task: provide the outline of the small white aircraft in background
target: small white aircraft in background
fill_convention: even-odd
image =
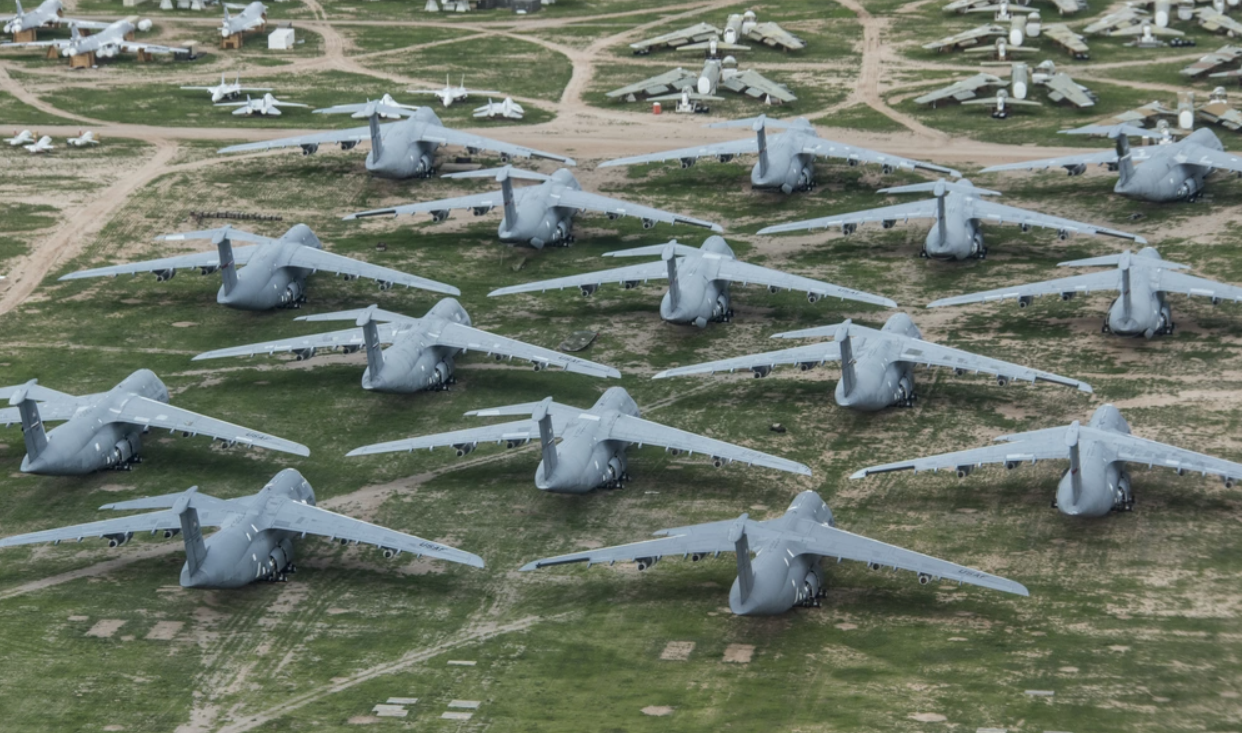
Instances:
[[[500,118],[520,120],[524,115],[524,110],[521,105],[515,102],[510,97],[506,97],[503,101],[499,103],[493,102],[490,98],[486,105],[476,108],[472,115],[477,118]]]
[[[282,101],[277,99],[270,93],[266,93],[262,98],[253,99],[248,96],[245,102],[238,102],[216,103],[216,107],[236,107],[232,114],[236,116],[250,116],[254,115],[267,116],[278,116],[282,115],[280,107],[309,107],[309,105]]]
[[[213,103],[238,97],[244,92],[272,92],[271,88],[241,87],[239,74],[235,76],[235,80],[231,83],[227,82],[224,74],[222,73],[219,86],[181,86],[181,90],[206,91],[211,92],[211,99]]]
[[[36,138],[28,128],[19,133],[15,133],[13,137],[5,139],[5,142],[14,147],[21,145],[26,145],[35,142]]]
[[[93,131],[88,130],[84,133],[80,133],[78,137],[73,137],[67,138],[67,142],[70,146],[77,147],[86,147],[100,144],[100,140],[95,137]]]
[[[408,93],[421,94],[431,94],[437,96],[442,102],[444,107],[449,107],[456,101],[465,99],[471,95],[495,95],[499,96],[502,92],[494,91],[475,90],[467,89],[464,85],[464,74],[461,83],[458,87],[453,87],[448,75],[446,75],[446,86],[440,90],[408,90]]]
[[[32,154],[38,154],[50,152],[54,147],[51,136],[42,136],[37,142],[23,146]]]
[[[350,113],[352,118],[367,119],[374,114],[383,119],[400,119],[410,116],[419,106],[399,103],[386,92],[378,101],[369,100],[364,103],[343,104],[314,110],[313,113],[328,114]]]

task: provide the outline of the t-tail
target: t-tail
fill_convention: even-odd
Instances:
[[[1076,508],[1081,501],[1082,487],[1081,462],[1080,460],[1079,439],[1080,423],[1076,420],[1070,426],[1065,437],[1067,446],[1069,450],[1069,458],[1070,462],[1069,471],[1073,503]]]
[[[29,387],[36,383],[34,379],[18,390],[11,396],[9,405],[17,407],[19,411],[27,454],[30,459],[35,459],[44,451],[48,443],[44,427],[36,401],[29,396]]]
[[[759,174],[761,178],[766,176],[768,171],[769,163],[768,149],[766,143],[766,117],[761,115],[754,123],[753,128],[757,137],[757,144],[759,160]]]
[[[20,19],[24,14],[23,6],[19,0],[15,0],[16,8],[16,16]]]
[[[226,296],[232,293],[238,283],[238,278],[232,246],[227,229],[217,233],[213,238],[218,250],[219,266],[223,281],[223,289]]]
[[[846,398],[853,393],[856,384],[855,363],[852,352],[852,343],[849,331],[852,321],[848,319],[838,327],[835,340],[839,347],[842,378],[842,388]]]
[[[372,151],[372,162],[378,163],[382,154],[382,137],[378,121],[380,116],[374,111],[369,118],[369,123]]]
[[[1134,173],[1134,169],[1128,137],[1124,134],[1118,134],[1116,137],[1116,150],[1118,158],[1119,186],[1124,187],[1128,184]]]
[[[679,304],[680,290],[677,279],[676,248],[675,241],[666,245],[662,253],[662,257],[666,263],[669,283],[669,303],[672,310],[676,311]]]
[[[1131,318],[1132,308],[1131,283],[1131,264],[1129,251],[1126,251],[1121,258],[1119,263],[1120,279],[1120,294],[1123,316],[1128,319]]]
[[[547,397],[538,405],[532,414],[532,418],[538,423],[544,467],[545,481],[549,479],[555,473],[558,462],[558,457],[552,428],[550,408],[552,401],[552,397]]]
[[[384,364],[384,359],[380,340],[378,334],[378,328],[373,317],[375,309],[374,304],[365,310],[359,317],[356,323],[363,331],[368,366],[372,380],[377,381]]]
[[[749,544],[746,532],[746,525],[748,521],[748,514],[744,513],[739,518],[730,531],[730,540],[734,542],[736,555],[739,592],[739,601],[744,604],[748,599],[753,589],[754,581],[754,574],[751,563]]]
[[[503,226],[508,229],[512,229],[516,224],[517,216],[511,179],[511,172],[510,167],[506,166],[497,174],[497,181],[501,184],[504,215]]]
[[[173,505],[173,510],[179,517],[181,525],[181,533],[185,544],[188,575],[192,579],[202,566],[207,554],[207,549],[202,533],[197,509],[191,505],[192,499],[198,487],[192,487]]]

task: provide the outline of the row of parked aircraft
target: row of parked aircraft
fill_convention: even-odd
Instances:
[[[50,136],[37,136],[28,129],[16,133],[11,137],[4,140],[12,147],[22,147],[33,154],[41,154],[51,152],[55,147]],[[66,138],[66,143],[71,146],[81,148],[94,146],[100,144],[100,139],[96,137],[92,131],[87,131],[75,137]]]

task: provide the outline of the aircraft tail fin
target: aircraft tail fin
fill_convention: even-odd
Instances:
[[[1120,295],[1124,316],[1128,318],[1131,316],[1132,301],[1131,292],[1131,265],[1128,253],[1119,263],[1120,279]]]
[[[538,404],[531,417],[538,422],[545,475],[545,479],[551,477],[557,467],[558,459],[551,420],[551,409],[552,397],[548,397]]]
[[[24,11],[20,0],[15,0],[16,8],[16,15],[20,17],[24,14]]]
[[[76,45],[81,41],[82,37],[76,23],[70,23],[71,38],[70,36],[71,45]]]
[[[235,289],[238,283],[238,279],[232,245],[227,229],[215,233],[213,239],[218,249],[219,263],[219,269],[222,275],[224,292],[227,295]]]
[[[356,321],[357,325],[363,329],[364,340],[369,371],[373,379],[377,378],[384,365],[384,359],[374,314],[376,307],[372,305],[362,312]]]
[[[674,243],[666,244],[662,252],[662,259],[666,262],[669,285],[669,289],[670,305],[673,310],[677,309],[679,302],[679,292],[680,290],[677,279],[677,268],[676,259],[677,249]]]
[[[382,137],[379,125],[379,115],[374,110],[369,119],[369,125],[372,150],[371,154],[374,162],[378,161],[382,154]]]
[[[855,366],[852,351],[852,343],[849,330],[852,322],[848,319],[838,326],[835,340],[839,347],[843,390],[845,395],[849,396],[853,392],[856,382]]]
[[[504,224],[511,228],[516,222],[517,214],[514,199],[511,177],[512,172],[509,166],[505,166],[497,175],[497,181],[501,184],[502,190],[502,198],[504,210]]]
[[[178,514],[181,525],[181,533],[184,541],[186,552],[186,561],[190,577],[196,574],[201,567],[207,554],[207,550],[201,529],[198,512],[191,502],[197,487],[191,487],[177,502],[173,507],[173,511]]]
[[[41,454],[48,444],[45,430],[36,401],[29,395],[29,388],[35,384],[33,380],[13,393],[8,404],[18,407],[22,425],[23,435],[28,456],[32,459]]]
[[[1118,158],[1118,170],[1120,178],[1119,184],[1125,186],[1129,181],[1133,175],[1134,171],[1129,141],[1127,135],[1118,135],[1116,138],[1116,150]]]
[[[1065,437],[1069,453],[1070,464],[1069,469],[1074,506],[1078,505],[1081,499],[1082,487],[1081,467],[1079,445],[1079,433],[1080,425],[1078,421],[1074,421],[1070,426]]]
[[[740,601],[744,603],[749,597],[753,589],[754,581],[754,574],[751,562],[749,544],[746,532],[746,524],[749,516],[744,512],[731,530],[730,538],[735,544]]]
[[[759,161],[759,176],[766,176],[769,165],[769,159],[766,138],[766,116],[761,116],[755,120],[753,127],[757,137],[757,142]]]

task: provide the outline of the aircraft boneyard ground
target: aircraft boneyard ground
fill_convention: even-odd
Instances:
[[[286,57],[264,51],[257,36],[238,54],[212,48],[215,13],[163,12],[146,5],[161,43],[194,37],[206,54],[198,63],[117,63],[74,73],[29,51],[0,52],[0,126],[62,136],[93,128],[103,145],[38,157],[0,150],[0,335],[0,383],[40,382],[77,394],[105,389],[139,366],[161,374],[180,405],[307,443],[312,457],[292,460],[255,450],[229,461],[169,434],[151,435],[148,464],[82,479],[23,476],[20,430],[0,433],[0,533],[6,535],[95,518],[98,505],[198,486],[215,497],[241,496],[286,464],[303,471],[326,507],[479,553],[489,566],[480,571],[306,539],[292,582],[210,593],[167,585],[184,558],[182,543],[141,537],[114,551],[99,541],[5,550],[0,560],[0,706],[9,730],[351,730],[389,697],[419,697],[403,723],[433,727],[451,699],[482,700],[467,730],[933,730],[940,724],[1042,731],[1228,729],[1242,716],[1242,489],[1165,471],[1135,472],[1136,512],[1083,523],[1047,506],[1063,464],[985,471],[962,483],[952,476],[847,480],[853,469],[906,456],[979,446],[1000,433],[1064,424],[1111,400],[1143,435],[1236,460],[1242,384],[1242,305],[1172,299],[1177,332],[1151,341],[1109,338],[1099,332],[1107,296],[925,311],[934,298],[1049,277],[1056,262],[1120,251],[1119,242],[993,228],[985,262],[943,263],[918,259],[922,226],[758,238],[762,225],[884,204],[876,188],[924,180],[921,176],[821,165],[818,190],[788,197],[749,190],[749,161],[592,170],[600,160],[739,136],[736,130],[704,130],[701,116],[648,115],[644,106],[604,103],[601,91],[620,74],[678,62],[671,53],[630,57],[628,41],[746,9],[734,2],[562,1],[527,19],[496,12],[426,15],[416,3],[303,2],[272,5],[273,20],[293,19],[308,43]],[[216,147],[326,126],[310,114],[244,124],[175,88],[235,73],[303,102],[309,93],[339,103],[441,82],[445,63],[455,82],[504,90],[541,115],[532,125],[486,124],[484,134],[577,157],[583,188],[722,222],[739,258],[892,297],[913,315],[928,339],[1087,380],[1095,395],[921,369],[915,408],[857,415],[832,404],[837,367],[696,380],[647,378],[674,365],[780,347],[769,334],[845,320],[878,327],[888,311],[791,293],[735,298],[735,320],[700,330],[660,322],[646,286],[487,299],[489,289],[595,269],[601,252],[668,240],[700,244],[699,231],[645,232],[635,220],[582,219],[577,246],[534,253],[496,245],[494,217],[340,222],[346,212],[484,190],[487,181],[369,179],[358,151],[215,156]],[[234,222],[268,236],[305,221],[331,250],[456,284],[476,326],[551,348],[576,329],[601,331],[583,357],[621,368],[624,386],[652,419],[807,463],[813,479],[711,466],[707,459],[640,450],[626,489],[565,497],[530,490],[531,450],[484,446],[461,460],[448,451],[343,459],[349,447],[455,428],[469,409],[543,399],[589,405],[607,385],[587,377],[496,366],[480,355],[458,362],[468,376],[447,392],[392,396],[358,391],[362,354],[191,364],[201,351],[318,330],[292,316],[367,306],[422,313],[435,297],[415,290],[370,291],[318,274],[304,310],[246,314],[216,306],[217,277],[56,282],[72,270],[175,251],[152,236],[196,227],[191,209],[280,215],[284,220]],[[1223,282],[1242,283],[1238,182],[1220,177],[1199,203],[1149,207],[1111,196],[1112,175],[970,176],[983,165],[1100,142],[1052,134],[1158,97],[1172,99],[1175,79],[1139,73],[1148,57],[1170,67],[1216,48],[1202,31],[1194,53],[1169,48],[1152,58],[1103,38],[1072,72],[1102,94],[1091,114],[1053,108],[1002,123],[952,107],[918,111],[907,99],[970,66],[960,57],[925,54],[914,41],[969,23],[932,2],[844,2],[840,6],[797,2],[756,10],[810,41],[801,55],[756,49],[746,63],[786,80],[802,100],[782,111],[814,118],[827,137],[961,168],[979,186],[1003,190],[1002,202],[1139,232],[1172,260]],[[632,565],[516,573],[529,559],[645,538],[652,529],[736,517],[771,518],[801,490],[819,490],[848,530],[1007,576],[1032,590],[1025,599],[828,562],[824,606],[766,619],[732,617],[723,601],[736,571],[731,556],[695,564],[672,557],[640,575]],[[124,14],[113,0],[84,0],[67,10],[96,17]],[[731,101],[710,116],[757,114],[758,106]],[[691,652],[660,659],[669,642],[694,642]],[[492,46],[514,57],[512,64],[482,62]],[[463,127],[468,104],[444,116]],[[1007,148],[1025,135],[1045,147]]]

